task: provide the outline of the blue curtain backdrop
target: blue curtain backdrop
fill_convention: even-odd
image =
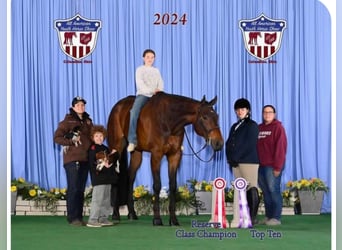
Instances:
[[[67,112],[74,96],[81,95],[87,100],[86,108],[96,124],[106,125],[110,110],[119,99],[136,93],[134,75],[136,67],[142,64],[142,51],[149,47],[156,51],[155,66],[159,68],[164,79],[166,92],[187,96],[199,100],[205,95],[209,100],[218,95],[217,111],[223,136],[227,138],[230,127],[236,120],[232,105],[237,98],[244,97],[250,100],[254,119],[260,124],[262,105],[271,104],[276,106],[279,119],[286,129],[288,140],[288,149],[282,183],[284,188],[287,181],[303,178],[318,177],[331,185],[331,20],[327,10],[318,0],[281,0],[275,1],[243,0],[52,0],[12,0],[11,15],[12,27],[11,165],[11,178],[22,177],[43,187],[67,187],[62,161],[61,147],[53,143],[53,133]],[[258,17],[261,13],[273,19],[285,19],[287,24],[279,51],[271,59],[277,63],[249,63],[255,59],[245,49],[239,21]],[[73,60],[62,52],[54,24],[54,20],[71,18],[78,13],[85,18],[102,20],[95,51],[85,59],[92,63],[65,63],[64,60]],[[234,179],[227,165],[224,150],[216,155],[213,161],[205,163],[192,156],[184,155],[178,175],[178,184],[184,184],[191,178],[210,181],[220,176],[229,182]],[[183,25],[153,25],[157,14],[186,14],[187,22]],[[143,184],[152,187],[152,180],[149,164],[149,154],[145,153],[136,181],[136,185]],[[201,148],[204,143],[203,139],[196,135],[190,125],[186,130],[195,149]],[[165,158],[162,164],[162,186],[168,186],[167,166]],[[331,212],[331,194],[325,197],[322,211]],[[201,153],[201,158],[208,159],[212,152],[208,149]],[[184,140],[184,153],[190,153],[190,146]]]

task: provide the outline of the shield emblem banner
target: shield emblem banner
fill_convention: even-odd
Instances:
[[[67,56],[71,57],[76,60],[80,60],[90,55],[95,49],[99,30],[100,30],[101,26],[101,20],[92,20],[85,18],[78,14],[75,15],[75,16],[69,19],[65,19],[55,20],[54,24],[54,28],[57,30],[59,41],[60,46],[62,50]]]
[[[249,54],[261,60],[265,60],[277,53],[281,45],[283,32],[286,27],[286,20],[275,20],[269,18],[262,13],[260,16],[254,19],[240,20],[239,24],[239,28],[241,29],[243,36],[245,47]]]

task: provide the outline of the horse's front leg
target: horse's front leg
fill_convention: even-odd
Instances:
[[[169,212],[170,216],[169,221],[169,225],[179,225],[179,223],[176,216],[176,202],[177,182],[176,177],[177,171],[181,158],[181,152],[179,151],[174,154],[170,155],[168,155],[168,162],[169,188]]]
[[[128,211],[128,219],[132,220],[136,220],[138,218],[134,209],[133,190],[134,192],[133,187],[136,175],[136,173],[141,164],[142,160],[142,152],[136,151],[134,151],[131,155],[130,163],[128,171],[129,178],[128,191],[128,199],[127,203]]]
[[[159,225],[159,226],[163,225],[162,220],[160,216],[160,199],[159,197],[161,188],[160,169],[160,164],[162,156],[158,154],[152,153],[151,158],[151,164],[153,179],[153,188],[154,194],[153,211],[154,214],[153,219],[153,225]]]

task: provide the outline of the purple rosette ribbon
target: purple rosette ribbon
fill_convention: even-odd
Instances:
[[[239,193],[239,208],[240,212],[239,213],[239,223],[238,227],[241,228],[252,228],[252,224],[250,216],[248,204],[247,199],[246,188],[247,190],[247,181],[243,178],[240,177],[235,179],[234,184],[235,191],[236,189]]]

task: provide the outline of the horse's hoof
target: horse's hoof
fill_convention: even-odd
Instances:
[[[138,220],[138,218],[136,214],[134,213],[129,213],[128,215],[128,219],[131,220]]]
[[[177,219],[175,220],[173,220],[169,219],[169,225],[172,226],[180,226],[180,225]]]
[[[153,218],[153,225],[156,226],[163,226],[163,224],[161,218]]]

